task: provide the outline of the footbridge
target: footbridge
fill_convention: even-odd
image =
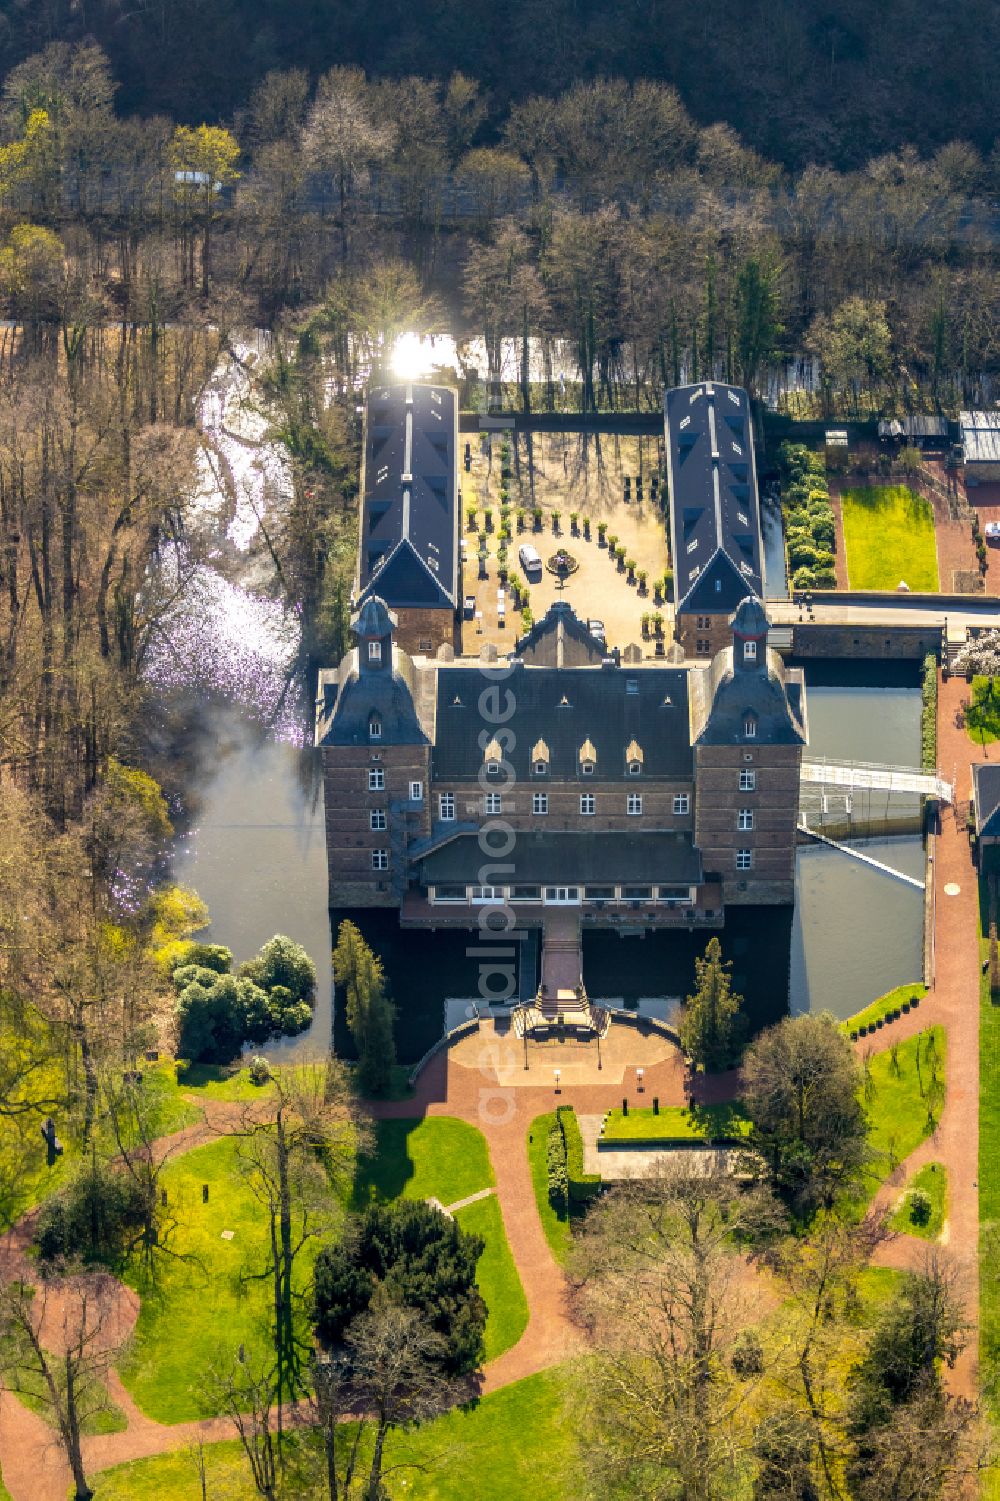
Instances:
[[[849,791],[864,790],[932,797],[949,804],[954,802],[954,785],[936,773],[913,768],[858,761],[838,762],[824,758],[811,757],[803,760],[801,767],[801,782],[831,788],[841,788]]]
[[[878,860],[857,847],[834,840],[812,828],[806,822],[803,814],[799,823],[800,831],[816,842],[834,849],[882,873],[922,891],[925,889],[925,882]]]

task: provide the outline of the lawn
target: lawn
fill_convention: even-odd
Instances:
[[[878,1022],[894,1011],[901,1008],[905,1005],[909,1008],[914,998],[921,1001],[926,994],[928,987],[920,980],[896,987],[874,1001],[869,1005],[840,1023],[841,1030],[847,1036],[863,1027],[871,1029],[876,1027]]]
[[[945,1219],[947,1198],[947,1175],[945,1167],[939,1163],[929,1163],[919,1170],[908,1185],[890,1222],[893,1230],[931,1240],[936,1240],[940,1233]],[[915,1224],[910,1213],[910,1194],[918,1190],[928,1193],[931,1203],[930,1217],[926,1224]]]
[[[572,1248],[573,1236],[570,1218],[562,1214],[553,1206],[548,1193],[547,1144],[548,1131],[556,1119],[555,1113],[551,1112],[535,1118],[529,1130],[527,1147],[535,1200],[544,1234],[554,1257],[559,1264],[564,1264]]]
[[[505,1234],[500,1207],[494,1194],[456,1211],[456,1221],[464,1231],[481,1235],[485,1242],[485,1248],[477,1267],[476,1280],[488,1310],[488,1316],[485,1334],[485,1362],[494,1360],[518,1342],[528,1322],[527,1300]]]
[[[396,1470],[389,1485],[392,1496],[419,1496],[421,1501],[483,1501],[575,1501],[584,1487],[577,1465],[573,1432],[564,1410],[572,1389],[572,1370],[562,1366],[534,1375],[487,1396],[472,1408],[458,1409],[409,1433],[391,1433],[387,1443],[387,1466],[421,1465],[420,1471]],[[190,1450],[179,1449],[169,1454],[116,1467],[100,1473],[98,1491],[101,1501],[128,1501],[155,1496],[158,1501],[191,1501],[201,1492]],[[234,1501],[257,1501],[243,1454],[234,1440],[206,1447],[207,1495]],[[328,1494],[319,1480],[293,1492],[302,1501],[319,1501]]]
[[[390,1200],[401,1196],[413,1199],[437,1198],[445,1207],[496,1183],[485,1138],[475,1127],[451,1117],[429,1117],[422,1119],[395,1119],[376,1122],[375,1156],[360,1155],[358,1159],[354,1187],[354,1208],[358,1209],[374,1200]]]
[[[177,1228],[166,1241],[167,1252],[156,1257],[156,1286],[150,1286],[138,1262],[127,1270],[125,1279],[142,1293],[142,1304],[133,1346],[120,1368],[123,1382],[142,1410],[162,1423],[174,1423],[203,1416],[212,1409],[204,1394],[204,1378],[215,1360],[244,1346],[259,1349],[267,1338],[270,1280],[241,1281],[241,1273],[259,1273],[267,1263],[269,1244],[265,1214],[239,1170],[235,1138],[223,1138],[166,1163],[160,1180],[168,1195],[168,1212],[177,1218]],[[307,1278],[315,1243],[310,1243],[299,1258],[300,1288]],[[202,1184],[209,1185],[209,1203],[202,1202]],[[223,1230],[233,1231],[232,1239],[223,1239]]]
[[[251,1081],[248,1068],[203,1064],[188,1064],[179,1073],[179,1088],[183,1094],[209,1099],[235,1101],[255,1100],[268,1091],[269,1085],[258,1086]]]
[[[109,1434],[126,1431],[127,1421],[124,1413],[111,1399],[104,1385],[94,1376],[83,1381],[80,1399],[85,1415],[81,1423],[81,1432],[86,1436]],[[43,1378],[32,1373],[31,1378],[25,1381],[26,1390],[13,1393],[27,1408],[43,1418],[51,1427],[54,1423],[54,1410],[45,1390]],[[56,1379],[61,1388],[65,1387],[57,1367]],[[0,1501],[6,1493],[0,1485]]]
[[[842,493],[841,499],[849,581],[851,589],[895,591],[903,580],[913,592],[938,592],[939,584],[933,510],[929,502],[904,486],[862,487]]]
[[[656,1112],[650,1107],[630,1108],[626,1116],[618,1108],[607,1113],[604,1130],[604,1140],[706,1141],[713,1139],[744,1137],[749,1133],[750,1125],[737,1106],[730,1104],[716,1104],[689,1109],[685,1107],[665,1107]]]
[[[972,699],[965,713],[965,727],[970,739],[980,747],[1000,739],[1000,691],[997,680],[983,676],[974,676],[972,684]]]
[[[897,1044],[895,1065],[889,1048],[873,1054],[867,1064],[869,1083],[865,1100],[870,1122],[869,1142],[878,1156],[869,1177],[869,1190],[873,1191],[895,1165],[901,1162],[931,1133],[932,1123],[929,1117],[929,1107],[932,1103],[931,1077],[935,1068],[942,1085],[945,1076],[946,1040],[943,1027],[937,1025]],[[944,1088],[934,1110],[935,1117],[939,1120]]]

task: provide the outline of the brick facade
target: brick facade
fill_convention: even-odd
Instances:
[[[399,623],[396,638],[397,644],[411,655],[423,655],[434,656],[440,647],[445,644],[457,649],[458,643],[458,628],[454,610],[403,606],[395,609]]]
[[[731,643],[732,633],[730,624],[731,612],[706,614],[699,614],[680,611],[675,620],[675,637],[681,647],[686,658],[697,658],[710,659]]]
[[[702,852],[706,876],[718,875],[723,883],[724,900],[728,903],[792,902],[794,891],[796,831],[798,817],[801,746],[697,746],[695,756],[698,794],[695,822],[695,841]],[[748,870],[737,870],[737,851],[750,849],[752,864]],[[747,829],[738,827],[741,809],[751,811],[754,827]],[[753,773],[754,790],[741,790],[741,773]]]
[[[406,889],[406,849],[411,842],[430,835],[430,800],[428,796],[430,758],[429,745],[382,746],[323,747],[325,818],[331,907],[398,906]],[[373,869],[372,851],[386,849],[390,863],[387,870]],[[373,790],[369,785],[369,773],[382,770],[385,787]],[[386,830],[372,830],[371,813],[385,812]],[[419,803],[410,798],[410,783],[420,781],[424,797]]]

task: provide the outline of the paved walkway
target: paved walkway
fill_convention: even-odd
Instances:
[[[431,1060],[410,1099],[373,1105],[375,1118],[409,1118],[435,1114],[456,1116],[477,1126],[488,1140],[505,1231],[528,1300],[529,1322],[519,1343],[485,1369],[481,1390],[487,1393],[579,1353],[583,1339],[568,1314],[565,1279],[546,1242],[536,1208],[526,1147],[531,1122],[565,1098],[584,1116],[599,1117],[626,1095],[635,1107],[658,1095],[664,1104],[683,1104],[685,1079],[679,1055],[662,1037],[613,1026],[598,1071],[596,1049],[556,1043],[529,1044],[527,1074],[521,1041],[486,1022],[479,1032]],[[940,1021],[948,1030],[946,1101],[938,1129],[902,1166],[906,1179],[927,1161],[942,1160],[948,1171],[949,1202],[947,1254],[970,1328],[970,1340],[950,1378],[954,1391],[970,1396],[976,1393],[978,1314],[978,1009],[977,886],[961,811],[968,797],[973,746],[953,722],[965,682],[942,684],[939,705],[939,764],[957,773],[958,810],[944,809],[934,873],[937,920],[937,979],[921,1006],[878,1034],[880,1045]],[[0,1394],[0,1453],[12,1501],[64,1501],[69,1476],[50,1428],[7,1393]],[[200,1437],[208,1441],[233,1435],[225,1418],[164,1427],[139,1412],[114,1374],[110,1389],[129,1420],[126,1432],[86,1439],[85,1461],[92,1472],[124,1461],[177,1449]],[[241,1107],[208,1101],[204,1120],[163,1141],[162,1152],[186,1151],[236,1127]],[[929,1245],[908,1236],[895,1236],[879,1250],[879,1262],[911,1270],[922,1267]],[[736,1087],[735,1075],[698,1083],[698,1096],[706,1101],[730,1098]],[[25,1226],[3,1248],[12,1259],[23,1254]],[[900,1190],[899,1182],[883,1187],[875,1202],[888,1207]],[[638,1061],[645,1067],[645,1092],[640,1096],[634,1072]],[[550,1069],[560,1068],[563,1094],[556,1093]],[[958,896],[945,896],[947,884],[959,885]]]

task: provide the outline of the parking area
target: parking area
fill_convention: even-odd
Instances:
[[[539,619],[555,599],[566,599],[581,617],[603,620],[608,644],[622,648],[634,642],[653,657],[658,632],[667,652],[672,634],[672,613],[661,586],[669,561],[661,441],[650,437],[571,433],[517,435],[510,433],[462,437],[461,456],[469,442],[469,468],[459,464],[462,485],[463,595],[470,601],[462,627],[462,654],[475,656],[488,641],[502,652],[510,650],[524,626],[518,593],[525,596],[533,619]],[[535,547],[542,561],[541,576],[529,580],[517,557],[524,544]],[[568,552],[575,566],[563,581],[545,566],[560,549]],[[501,549],[505,547],[508,578],[516,581],[514,589],[500,581]],[[607,544],[614,537],[626,561],[613,561]],[[509,537],[504,533],[504,506]],[[624,562],[634,563],[631,575]]]

